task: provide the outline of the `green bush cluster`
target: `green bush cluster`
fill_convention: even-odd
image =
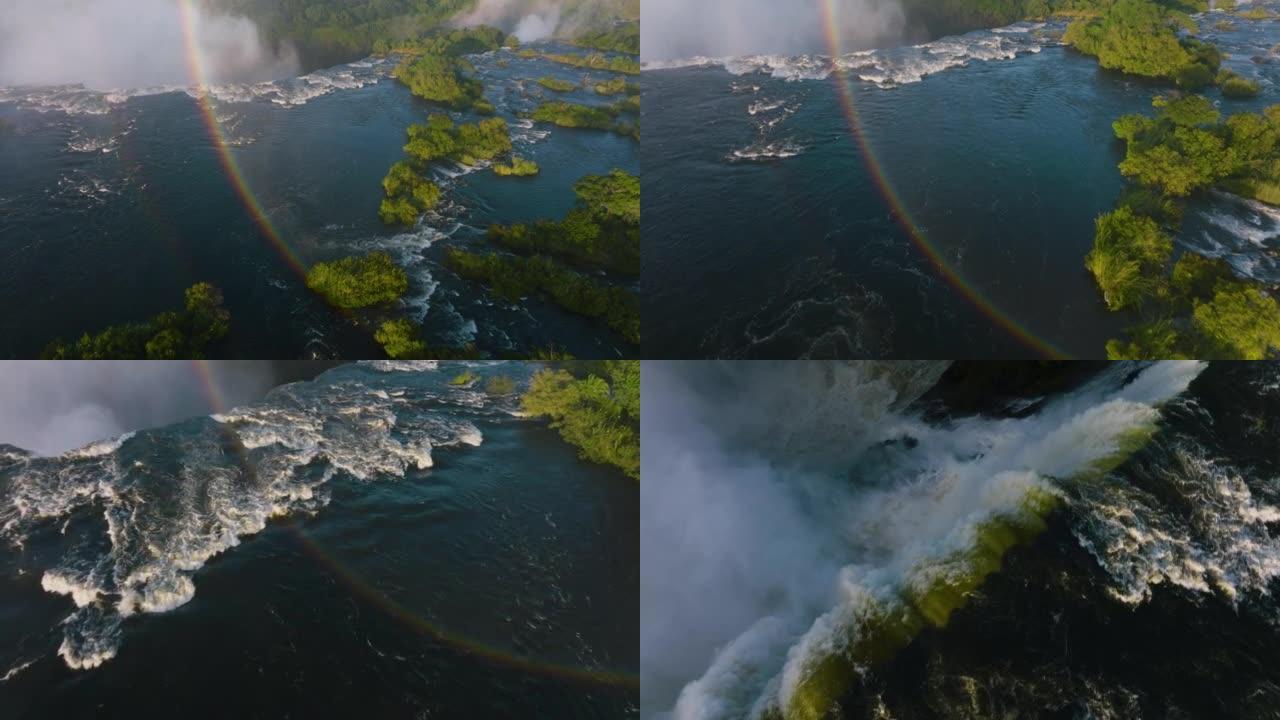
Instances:
[[[457,386],[467,386],[479,379],[479,376],[475,373],[471,371],[465,371],[453,377],[449,382],[450,385]]]
[[[549,61],[574,67],[612,72],[628,75],[639,75],[641,71],[640,63],[635,58],[623,55],[617,55],[609,56],[598,53],[584,55],[569,53],[541,53],[530,50],[521,51],[523,57],[540,57]]]
[[[579,88],[578,84],[550,76],[543,76],[536,81],[541,86],[557,92],[569,92]]]
[[[537,175],[540,171],[538,164],[533,161],[513,156],[509,164],[495,164],[493,167],[495,174],[502,176],[512,176],[525,177]]]
[[[473,165],[511,151],[508,123],[499,118],[490,118],[474,124],[456,125],[448,115],[432,114],[426,124],[412,125],[408,130],[408,142],[404,149],[411,159],[394,164],[383,181],[385,196],[378,211],[381,219],[389,225],[413,225],[421,214],[437,206],[441,195],[440,188],[424,176],[430,162],[445,159]],[[529,169],[520,165],[520,171]]]
[[[353,256],[330,262],[317,264],[307,273],[306,282],[308,288],[324,297],[331,305],[344,309],[357,309],[390,303],[401,297],[408,288],[407,273],[393,261],[387,253],[378,251],[364,256]]]
[[[1173,3],[1159,3],[1152,0],[1116,0],[1103,8],[1100,16],[1076,20],[1070,25],[1062,40],[1084,54],[1096,56],[1102,67],[1140,76],[1173,80],[1185,88],[1198,90],[1212,83],[1221,61],[1221,55],[1214,46],[1179,36],[1179,29],[1193,29],[1194,25],[1185,11],[1189,8]]]
[[[523,409],[531,416],[549,418],[564,440],[578,448],[581,457],[589,461],[618,467],[629,476],[638,480],[640,476],[640,362],[619,360],[590,363],[571,363],[568,369],[546,369],[536,374],[522,399]]]
[[[574,45],[595,50],[635,55],[640,55],[640,22],[636,20],[617,24],[610,28],[598,30],[587,30],[571,40]]]
[[[1280,198],[1280,105],[1258,113],[1240,113],[1223,119],[1215,106],[1201,95],[1155,99],[1156,116],[1125,115],[1114,123],[1115,134],[1128,145],[1120,172],[1137,184],[1122,197],[1116,210],[1099,218],[1094,246],[1086,260],[1111,310],[1140,308],[1146,318],[1128,331],[1126,339],[1109,341],[1106,352],[1112,359],[1185,357],[1261,359],[1280,353],[1280,306],[1266,290],[1255,283],[1236,278],[1225,263],[1188,252],[1172,263],[1173,244],[1161,225],[1178,227],[1186,197],[1216,186],[1270,203]]]
[[[593,89],[596,94],[608,96],[624,94],[631,95],[640,95],[640,89],[639,85],[629,82],[623,76],[610,79],[594,84]]]
[[[375,332],[375,340],[381,344],[388,357],[399,360],[422,359],[480,359],[480,352],[472,345],[458,348],[448,347],[432,348],[420,339],[421,329],[417,324],[405,317],[384,321]]]
[[[412,125],[408,130],[409,141],[403,149],[412,159],[423,165],[442,159],[454,160],[467,165],[475,165],[484,160],[489,160],[512,150],[508,124],[502,118],[490,118],[477,123],[456,125],[448,115],[432,114],[426,124]]]
[[[525,254],[553,255],[587,267],[599,267],[634,275],[640,272],[640,182],[638,177],[618,169],[606,175],[584,177],[575,186],[578,203],[562,221],[547,221],[509,226],[494,225],[489,228],[489,239],[510,250]]]
[[[435,183],[428,180],[409,162],[401,161],[392,166],[383,182],[385,197],[381,205],[379,213],[384,223],[391,225],[413,225],[420,214],[436,207],[441,195],[440,189]]]
[[[515,381],[511,378],[507,376],[493,376],[486,382],[485,389],[486,394],[493,396],[505,396],[514,394],[516,387]]]
[[[230,314],[224,307],[222,293],[212,284],[200,283],[186,289],[183,310],[162,313],[145,322],[113,326],[96,334],[86,334],[73,344],[59,340],[52,343],[41,353],[44,359],[70,360],[125,359],[201,359],[212,344],[226,336],[230,328]]]
[[[561,127],[613,131],[626,136],[633,136],[638,139],[638,126],[632,121],[618,121],[618,116],[624,113],[638,114],[640,110],[640,100],[638,96],[632,96],[613,104],[604,106],[591,106],[561,101],[551,101],[540,104],[530,116],[534,121],[554,124]]]
[[[523,257],[501,255],[493,253],[483,255],[451,248],[446,251],[446,266],[465,279],[485,283],[499,296],[512,303],[532,294],[542,293],[568,311],[588,317],[599,318],[629,342],[639,345],[640,335],[639,303],[634,294],[623,288],[599,284],[543,256]]]

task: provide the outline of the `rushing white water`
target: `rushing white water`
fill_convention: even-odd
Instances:
[[[836,56],[763,54],[715,57],[699,56],[681,59],[645,62],[643,66],[646,71],[691,67],[720,67],[735,75],[763,74],[790,81],[823,80],[838,71],[865,82],[886,88],[918,82],[931,75],[978,61],[1010,60],[1021,55],[1038,53],[1048,44],[1058,42],[1054,39],[1062,28],[1061,22],[1054,24],[1023,22],[991,30],[981,30],[917,45],[875,50],[861,50]]]
[[[64,622],[60,654],[71,669],[93,668],[113,658],[120,644],[122,619],[137,614],[166,612],[189,602],[196,593],[194,576],[211,558],[239,544],[244,537],[263,531],[269,518],[318,511],[330,502],[329,482],[338,474],[361,481],[397,478],[433,466],[433,451],[444,446],[478,446],[484,438],[470,419],[489,405],[481,391],[422,381],[421,374],[434,364],[384,363],[338,370],[315,382],[278,387],[259,403],[156,430],[142,431],[51,457],[38,457],[7,446],[0,455],[0,536],[18,549],[47,527],[58,527],[66,540],[61,559],[42,570],[41,586],[49,593],[69,596],[76,608]]]
[[[179,92],[195,98],[208,98],[226,105],[262,101],[288,108],[302,106],[315,99],[342,90],[356,89],[377,83],[389,77],[396,64],[394,58],[371,57],[357,62],[320,70],[301,76],[257,82],[216,82],[208,85],[174,84],[137,88],[105,90],[90,88],[77,84],[0,87],[0,103],[11,103],[23,108],[43,112],[57,111],[73,115],[106,115],[115,108],[136,98]]]
[[[647,717],[694,719],[758,717],[765,709],[785,707],[796,699],[816,666],[837,653],[852,659],[889,617],[915,612],[905,602],[982,577],[971,553],[990,526],[1041,512],[1046,498],[1060,497],[1064,483],[1095,482],[1154,432],[1164,405],[1178,397],[1204,368],[1200,363],[1172,363],[1143,367],[1116,365],[1083,388],[1042,403],[1032,415],[1009,419],[973,417],[934,426],[903,410],[907,402],[931,385],[939,368],[877,364],[725,367],[724,378],[673,369],[647,372],[645,379],[642,511],[642,713]],[[725,408],[723,388],[734,388],[739,400]],[[822,384],[809,379],[817,367],[832,375]]]

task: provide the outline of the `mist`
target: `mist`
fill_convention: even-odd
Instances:
[[[195,14],[194,27],[195,43],[209,83],[256,82],[297,75],[299,67],[298,57],[290,46],[274,51],[263,41],[255,24],[246,18],[214,14],[194,0],[6,0],[0,15],[0,86],[81,84],[99,90],[194,85],[179,2],[189,4]]]
[[[480,0],[474,10],[455,19],[452,24],[458,27],[481,24],[497,27],[515,36],[522,42],[532,42],[554,38],[571,36],[581,29],[597,25],[602,21],[610,19],[613,12],[608,4],[602,0],[594,2],[579,2],[566,7],[564,0]]]
[[[688,58],[696,56],[729,57],[757,54],[804,54],[829,52],[822,6],[829,4],[834,6],[833,21],[841,52],[847,52],[891,43],[904,35],[906,22],[903,10],[895,0],[727,0],[702,0],[692,3],[682,0],[643,0],[642,7],[641,60],[647,62]]]
[[[792,641],[816,615],[832,604],[836,577],[847,560],[844,511],[851,503],[852,489],[831,479],[865,447],[863,443],[886,413],[909,402],[934,383],[947,364],[851,365],[824,363],[645,363],[642,387],[641,584],[641,709],[643,718],[665,717],[685,685],[705,672],[721,648],[733,644],[734,674],[749,673],[754,662],[761,685],[775,672]],[[749,705],[754,696],[726,704]]]
[[[0,362],[0,442],[45,455],[53,455],[128,432],[167,424],[189,417],[208,414],[257,400],[281,378],[276,368],[269,362],[206,362],[216,388],[219,408],[210,397],[194,363],[151,361],[101,361],[65,362],[5,361]]]
[[[959,577],[979,570],[966,564],[984,525],[1040,512],[1032,498],[1058,494],[1059,483],[1105,471],[1140,447],[1133,439],[1154,434],[1162,406],[1183,392],[1205,367],[1202,363],[1113,364],[1081,387],[1045,400],[1035,413],[1017,418],[955,417],[940,425],[926,422],[910,404],[937,382],[947,363],[645,363],[642,389],[641,584],[641,716],[647,720],[734,720],[757,716],[772,703],[785,707],[811,668],[855,637],[876,643],[876,627],[863,620],[901,611],[912,595],[940,571]]]

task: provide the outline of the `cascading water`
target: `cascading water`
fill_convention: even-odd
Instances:
[[[1275,449],[1255,445],[1280,419],[1275,366],[1174,362],[1145,365],[1120,363],[1085,372],[1086,379],[996,398],[993,380],[981,413],[948,410],[948,391],[962,381],[942,373],[946,365],[793,363],[647,366],[644,402],[641,647],[642,717],[678,719],[874,717],[1037,717],[1066,707],[1065,717],[1136,717],[1158,702],[1174,706],[1158,677],[1125,678],[1073,646],[1106,645],[1107,634],[1062,626],[1086,596],[1089,611],[1134,634],[1150,629],[1131,612],[1173,603],[1208,604],[1229,615],[1271,607],[1270,584],[1280,571]],[[1018,664],[1018,649],[993,650],[989,662],[971,635],[995,634],[992,624],[1010,633],[1043,630],[1054,643]],[[1261,691],[1215,698],[1220,717],[1242,716],[1232,710],[1265,697],[1269,672],[1254,671]],[[1019,616],[1019,597],[1055,610]],[[1191,676],[1184,689],[1210,680]],[[1142,651],[1121,645],[1111,655]],[[1219,648],[1207,657],[1236,657]],[[1235,658],[1251,669],[1258,659]],[[1153,647],[1152,667],[1164,659]]]

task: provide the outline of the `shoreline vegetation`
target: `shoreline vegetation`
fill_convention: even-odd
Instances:
[[[530,417],[547,419],[564,441],[578,448],[579,456],[586,461],[614,466],[636,481],[640,481],[640,361],[611,360],[594,362],[580,361],[558,363],[537,373],[521,399],[522,408]]]
[[[1224,103],[1258,95],[1260,84],[1222,67],[1222,54],[1217,47],[1194,37],[1199,30],[1192,15],[1210,10],[1209,0],[902,0],[908,20],[934,37],[1020,21],[1064,17],[1072,20],[1062,41],[1077,52],[1096,58],[1102,68],[1171,85],[1172,89],[1154,100],[1155,117],[1127,116],[1116,120],[1113,130],[1126,151],[1118,169],[1130,182],[1113,210],[1097,218],[1093,248],[1084,260],[1109,311],[1137,313],[1139,320],[1123,337],[1106,343],[1109,359],[1161,359],[1184,358],[1261,359],[1280,356],[1280,311],[1275,288],[1236,275],[1225,261],[1175,249],[1174,239],[1189,200],[1220,191],[1248,200],[1280,207],[1280,104],[1258,113],[1234,114],[1223,119],[1214,102],[1198,94],[1217,88]],[[1240,5],[1234,0],[1217,0],[1218,24],[1275,18],[1267,9]]]
[[[485,284],[500,298],[513,303],[533,295],[544,295],[567,311],[600,320],[634,346],[640,343],[639,299],[633,289],[591,279],[560,262],[564,261],[584,271],[605,270],[634,278],[640,271],[640,178],[616,169],[606,176],[586,176],[574,186],[578,201],[562,221],[540,221],[530,224],[490,226],[488,240],[513,254],[479,253],[450,247],[445,255],[445,265],[463,278]]]
[[[1217,85],[1225,101],[1257,95],[1259,84],[1221,68],[1221,51],[1190,36],[1198,29],[1188,12],[1207,10],[1207,3],[1184,0],[1117,0],[1095,17],[1077,19],[1068,29],[1063,40],[1082,53],[1097,57],[1102,67],[1174,84],[1177,89],[1153,99],[1154,116],[1128,115],[1114,121],[1114,134],[1126,151],[1118,170],[1130,182],[1114,210],[1097,218],[1094,244],[1084,263],[1094,277],[1108,310],[1136,312],[1140,319],[1123,337],[1106,343],[1108,359],[1265,359],[1280,354],[1280,310],[1271,287],[1236,276],[1226,262],[1188,251],[1175,256],[1174,240],[1190,198],[1220,191],[1271,205],[1280,204],[1280,104],[1258,113],[1238,113],[1223,118],[1218,106],[1198,92]]]
[[[291,0],[280,2],[261,0],[208,0],[216,9],[249,18],[256,24],[266,41],[274,46],[288,44],[297,50],[305,72],[357,60],[374,53],[385,52],[398,44],[445,30],[476,8],[476,0]],[[590,50],[639,55],[640,0],[563,0],[560,5],[560,26],[553,35],[553,39]]]
[[[230,329],[231,316],[224,306],[221,290],[209,283],[199,283],[185,290],[182,310],[164,312],[144,322],[115,325],[94,334],[87,333],[72,344],[57,339],[42,351],[41,358],[49,360],[146,359],[157,360],[202,359],[212,345],[226,336]]]

